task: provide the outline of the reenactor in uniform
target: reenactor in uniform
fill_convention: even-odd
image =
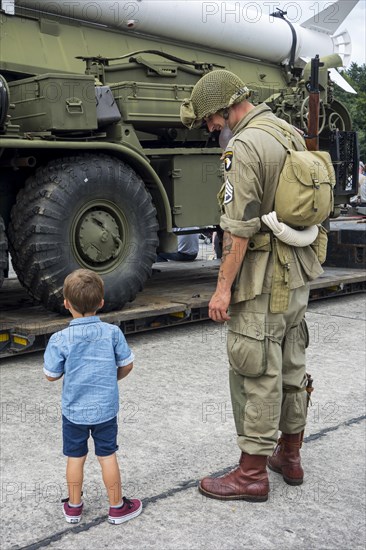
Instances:
[[[267,501],[269,490],[267,467],[281,474],[288,484],[299,485],[303,480],[300,452],[305,428],[310,389],[305,368],[305,350],[308,344],[308,334],[305,317],[309,293],[308,281],[318,276],[323,271],[312,246],[295,247],[288,244],[281,246],[261,217],[273,212],[277,184],[286,156],[286,150],[269,132],[249,126],[256,122],[277,124],[279,137],[286,139],[292,149],[303,150],[307,147],[300,133],[288,123],[277,118],[265,103],[255,106],[248,100],[252,93],[236,75],[226,70],[215,70],[202,77],[194,87],[190,99],[185,100],[181,107],[181,120],[188,128],[199,127],[205,123],[210,132],[229,127],[233,134],[224,153],[225,181],[218,197],[222,212],[220,224],[224,231],[222,259],[216,289],[209,304],[209,317],[216,322],[228,322],[227,349],[230,366],[229,375],[232,405],[241,455],[238,467],[229,473],[217,478],[205,477],[199,484],[199,491],[208,497],[220,499],[241,499],[251,501]],[[277,442],[279,428],[282,433]]]

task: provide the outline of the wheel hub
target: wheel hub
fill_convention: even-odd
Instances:
[[[105,211],[97,210],[99,211],[90,211],[83,215],[80,221],[79,230],[77,235],[80,252],[84,260],[98,263],[102,263],[112,259],[116,258],[121,248],[121,239],[118,226],[114,217]]]

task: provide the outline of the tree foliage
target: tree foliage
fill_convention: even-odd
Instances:
[[[344,104],[350,113],[351,119],[352,119],[353,129],[357,131],[358,135],[360,150],[360,157],[363,162],[366,162],[366,64],[360,65],[353,62],[348,69],[343,72],[342,75],[356,91],[357,95],[351,94],[344,91],[335,84],[335,97]]]

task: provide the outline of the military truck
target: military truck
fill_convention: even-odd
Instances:
[[[18,279],[31,295],[51,311],[62,312],[62,283],[68,272],[80,267],[92,269],[104,278],[106,291],[104,311],[114,311],[133,299],[151,274],[157,250],[168,251],[176,246],[174,228],[213,227],[220,223],[216,195],[222,183],[221,137],[202,128],[189,131],[181,124],[179,113],[181,104],[201,76],[217,68],[225,68],[238,74],[253,91],[253,104],[266,101],[277,115],[307,132],[309,57],[319,53],[324,64],[320,71],[320,148],[331,152],[337,175],[336,204],[347,202],[347,196],[354,194],[357,177],[357,144],[347,109],[335,98],[333,78],[343,80],[335,68],[342,65],[349,54],[347,33],[334,36],[336,28],[357,2],[338,2],[338,24],[330,23],[329,8],[317,16],[321,23],[317,28],[314,17],[301,27],[291,23],[282,12],[263,14],[259,18],[247,11],[226,19],[216,9],[230,3],[143,0],[136,2],[36,2],[25,0],[1,2],[0,27],[0,284],[7,274],[9,250]],[[232,11],[244,3],[237,2],[231,6]]]

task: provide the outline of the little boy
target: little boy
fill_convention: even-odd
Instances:
[[[103,480],[107,490],[110,505],[108,521],[113,524],[119,524],[140,515],[143,506],[139,499],[122,498],[121,478],[116,454],[117,448],[117,415],[119,408],[118,382],[132,371],[134,355],[129,348],[122,332],[118,327],[101,321],[96,315],[97,310],[103,307],[104,285],[98,274],[86,269],[79,269],[66,276],[63,289],[65,308],[69,310],[73,317],[69,327],[52,335],[47,346],[44,357],[44,372],[48,381],[56,381],[64,375],[62,397],[63,442],[63,452],[68,457],[66,475],[69,497],[64,501],[63,512],[68,523],[78,523],[81,518],[83,504],[81,500],[84,464],[88,453],[87,441],[91,433],[94,440],[96,455],[101,466]]]

